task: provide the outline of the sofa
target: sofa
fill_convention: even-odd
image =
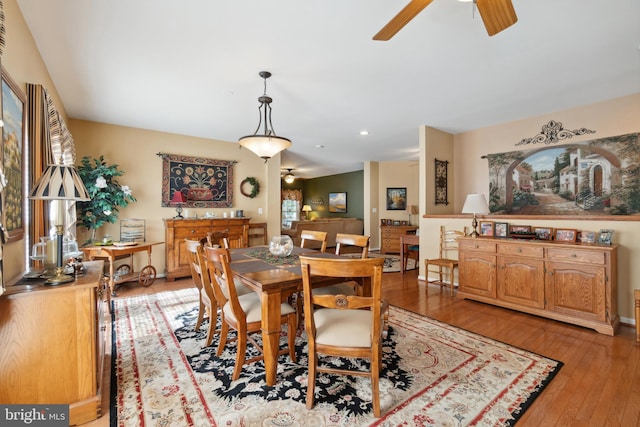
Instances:
[[[309,221],[293,221],[290,228],[281,230],[283,235],[289,235],[292,239],[295,246],[299,246],[301,241],[300,234],[302,230],[306,230],[323,231],[327,232],[327,247],[336,247],[336,236],[338,233],[351,234],[357,234],[362,235],[364,231],[364,224],[363,220],[356,218],[319,218]]]

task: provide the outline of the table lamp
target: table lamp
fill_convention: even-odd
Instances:
[[[302,209],[303,214],[304,218],[302,219],[307,220],[308,218],[308,212],[311,212],[312,210],[311,206],[309,205],[304,205]]]
[[[411,220],[411,215],[415,215],[418,214],[418,210],[417,206],[413,205],[408,205],[407,208],[406,213],[408,214],[409,218],[409,225],[412,225]]]
[[[181,191],[177,190],[176,190],[173,195],[172,199],[171,200],[171,204],[176,206],[176,210],[177,214],[174,218],[175,219],[183,219],[183,218],[182,214],[183,208],[181,207],[187,203],[187,201],[184,195]]]
[[[74,276],[64,274],[63,253],[63,236],[64,220],[63,201],[87,201],[91,200],[88,192],[75,167],[64,165],[50,164],[43,172],[33,189],[31,190],[29,198],[35,200],[57,200],[59,208],[55,226],[57,243],[56,250],[56,275],[45,280],[45,284],[56,285],[70,282],[74,280]]]
[[[473,213],[472,230],[471,237],[478,237],[477,227],[478,223],[476,215],[479,214],[489,214],[489,209],[483,194],[468,194],[462,209],[462,213]]]

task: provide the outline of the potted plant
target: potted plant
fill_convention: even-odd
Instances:
[[[77,202],[78,222],[90,231],[89,243],[95,242],[96,230],[106,223],[115,223],[118,217],[119,209],[128,205],[136,200],[132,195],[131,189],[126,185],[120,185],[116,178],[123,175],[125,171],[119,170],[118,165],[108,165],[102,156],[92,159],[87,156],[82,158],[81,165],[78,169],[79,174],[91,198],[90,202]]]

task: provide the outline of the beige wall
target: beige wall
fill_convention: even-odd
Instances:
[[[640,132],[640,93],[608,101],[573,109],[548,114],[459,134],[453,136],[453,151],[455,166],[453,175],[454,188],[450,198],[454,203],[453,213],[459,213],[467,193],[482,193],[488,196],[489,180],[488,162],[480,156],[487,154],[518,150],[515,144],[524,138],[533,136],[540,132],[542,126],[552,120],[561,122],[568,129],[585,128],[596,130],[595,134],[574,137],[565,142],[569,143],[630,133]],[[576,228],[580,230],[597,231],[603,228],[615,229],[613,242],[618,245],[618,305],[623,322],[633,323],[633,289],[640,287],[640,223],[636,221],[549,220],[545,219],[540,220],[520,219],[514,217],[506,222],[542,226]],[[421,224],[421,258],[432,257],[437,254],[437,246],[431,243],[437,239],[439,225],[443,223],[458,226],[470,225],[470,220],[431,218],[421,218]],[[432,174],[432,164],[428,163],[423,167]],[[424,275],[424,266],[422,261],[420,274]],[[556,146],[562,146],[564,142],[559,142]]]
[[[177,214],[175,208],[161,206],[162,174],[162,159],[155,153],[161,153],[239,161],[234,166],[234,183],[233,208],[220,209],[186,208],[182,215],[203,217],[208,211],[222,217],[224,212],[240,209],[255,222],[269,222],[269,236],[279,231],[280,207],[280,156],[270,159],[267,164],[248,150],[240,149],[237,143],[225,142],[146,130],[71,119],[68,125],[74,138],[79,159],[87,155],[93,157],[103,155],[108,164],[118,164],[125,174],[117,180],[122,184],[129,185],[137,202],[130,205],[120,211],[119,218],[142,218],[146,220],[147,241],[164,242],[164,218],[171,218]],[[261,185],[260,193],[252,199],[240,194],[240,181],[249,176],[256,177]],[[165,268],[164,245],[153,249],[152,263],[161,275]],[[98,232],[98,237],[107,233],[117,239],[119,235],[119,223],[102,226]],[[79,229],[79,242],[87,237],[83,229]],[[260,207],[263,214],[257,213]]]

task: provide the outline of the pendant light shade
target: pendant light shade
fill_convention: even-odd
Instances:
[[[290,184],[294,182],[295,178],[295,177],[292,173],[292,169],[287,169],[287,174],[285,174],[283,178],[286,183]]]
[[[271,120],[271,106],[272,98],[266,95],[266,79],[270,77],[271,73],[267,71],[262,71],[258,74],[264,79],[264,94],[257,99],[260,103],[259,110],[259,123],[253,135],[244,136],[239,139],[240,146],[248,149],[266,161],[278,153],[290,147],[292,143],[289,139],[276,135]]]

